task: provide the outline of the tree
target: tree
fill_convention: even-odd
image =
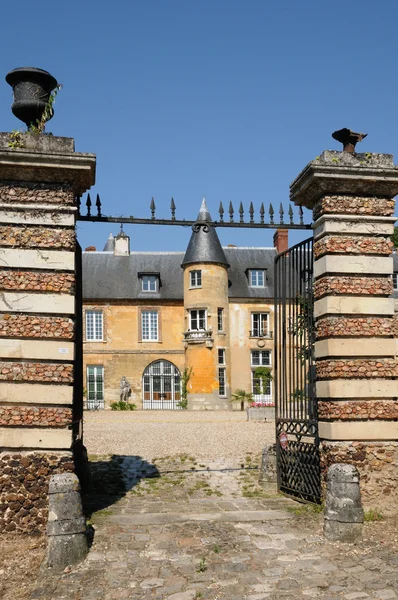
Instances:
[[[233,402],[240,402],[240,406],[242,412],[243,411],[245,402],[249,403],[252,402],[253,398],[251,393],[249,393],[242,389],[237,389],[234,394],[233,393],[230,401]]]

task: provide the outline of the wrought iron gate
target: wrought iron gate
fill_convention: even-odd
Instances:
[[[281,491],[301,499],[313,502],[320,502],[320,468],[317,407],[315,393],[314,341],[313,291],[313,240],[310,238],[276,257],[275,265],[275,380],[276,424],[276,441],[278,486]]]

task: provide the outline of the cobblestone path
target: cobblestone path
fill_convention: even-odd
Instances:
[[[385,543],[372,533],[372,524],[368,524],[364,542],[359,545],[328,543],[321,535],[321,514],[278,495],[267,495],[257,484],[258,471],[250,455],[242,461],[221,459],[213,462],[200,462],[185,454],[173,459],[154,460],[152,465],[134,457],[102,457],[94,460],[95,484],[93,492],[86,500],[87,510],[93,511],[92,522],[95,532],[92,548],[85,562],[56,579],[42,579],[31,598],[87,600],[149,599],[164,600],[245,600],[314,598],[356,600],[369,598],[384,600],[398,598],[398,555],[395,544]]]

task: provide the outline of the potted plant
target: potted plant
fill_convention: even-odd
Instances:
[[[240,410],[244,412],[245,403],[250,403],[254,400],[252,394],[242,389],[237,389],[233,395],[232,393],[232,396],[230,400],[231,403],[236,402],[240,403]]]

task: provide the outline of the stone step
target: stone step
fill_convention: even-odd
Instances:
[[[287,512],[276,510],[259,510],[257,511],[234,511],[218,512],[196,513],[148,513],[111,515],[107,517],[109,521],[127,526],[132,525],[145,525],[164,524],[188,522],[212,521],[227,522],[245,522],[264,521],[287,520],[293,517]]]

